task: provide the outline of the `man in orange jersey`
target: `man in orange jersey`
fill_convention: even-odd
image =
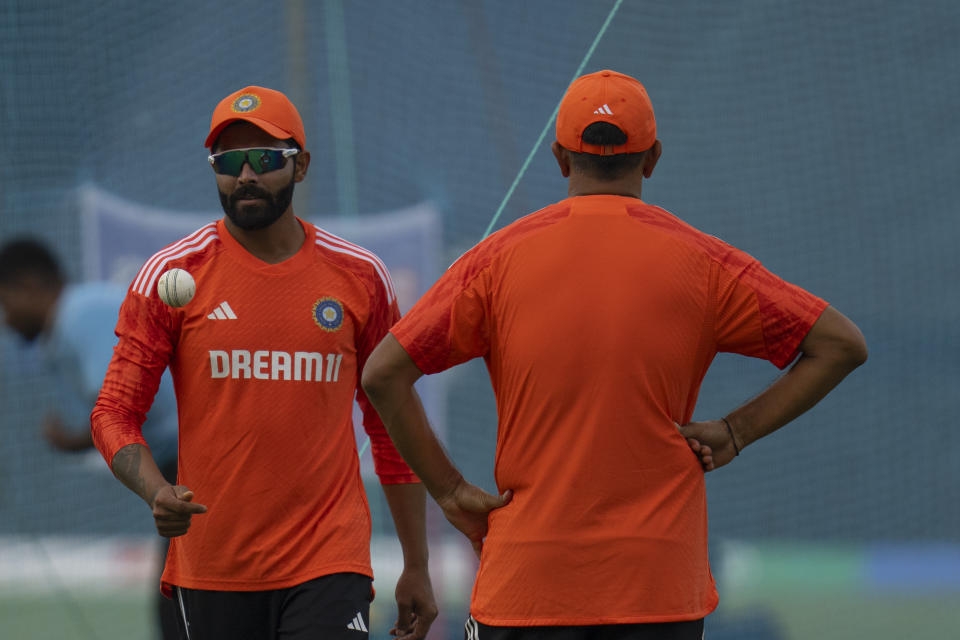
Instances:
[[[436,283],[372,353],[363,372],[363,385],[399,450],[456,527],[466,534],[481,557],[466,628],[467,639],[702,638],[704,617],[716,607],[717,595],[708,564],[704,472],[729,463],[740,450],[809,409],[866,358],[866,347],[857,327],[825,302],[765,270],[755,259],[640,199],[642,178],[650,178],[661,152],[652,107],[641,83],[611,70],[577,78],[560,104],[553,150],[562,175],[569,178],[569,197],[515,222],[469,250]],[[479,356],[485,359],[497,400],[499,422],[495,476],[501,496],[493,496],[468,483],[445,455],[411,389],[415,379]],[[759,396],[719,420],[690,423],[700,383],[717,352],[733,352],[767,359],[788,372]]]
[[[91,418],[94,441],[117,477],[151,507],[159,534],[173,538],[162,580],[177,602],[181,637],[190,640],[253,638],[363,638],[368,636],[369,606],[373,596],[369,546],[371,522],[360,474],[352,423],[352,400],[358,395],[375,462],[403,549],[404,569],[396,588],[399,616],[392,634],[406,639],[423,638],[437,613],[427,568],[424,488],[397,453],[376,414],[358,388],[363,362],[399,316],[394,287],[385,266],[375,255],[296,217],[291,204],[294,184],[304,179],[310,162],[300,116],[287,97],[276,91],[252,85],[230,95],[216,106],[206,140],[225,216],[157,253],[144,265],[127,292],[116,329],[119,339]],[[169,366],[178,400],[179,430],[178,484],[172,485],[162,478],[139,430],[163,372]],[[196,295],[178,309],[162,303],[156,289],[159,275],[172,268],[186,269],[196,281]]]

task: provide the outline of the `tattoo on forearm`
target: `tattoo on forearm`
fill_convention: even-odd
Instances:
[[[128,445],[117,452],[114,457],[112,469],[115,476],[125,485],[146,501],[147,499],[145,485],[145,480],[140,472],[141,458],[141,447],[137,445]]]

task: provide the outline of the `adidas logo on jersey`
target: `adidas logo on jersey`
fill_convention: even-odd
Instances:
[[[362,616],[360,612],[358,612],[353,619],[347,626],[347,629],[357,631],[368,632],[368,629],[365,624],[363,620]]]
[[[613,112],[607,104],[604,104],[593,112],[594,114],[603,115],[613,115]]]
[[[216,307],[212,313],[208,314],[207,319],[217,320],[236,319],[238,318],[230,306],[227,301],[223,301]]]

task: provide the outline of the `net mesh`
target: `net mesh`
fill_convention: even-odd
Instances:
[[[642,79],[652,99],[665,152],[643,197],[758,257],[769,269],[831,301],[863,329],[872,359],[812,412],[763,442],[708,481],[712,540],[784,540],[821,544],[960,542],[951,436],[959,380],[957,331],[957,183],[960,87],[960,5],[952,0],[812,2],[626,0],[585,69],[614,68]],[[285,2],[138,3],[6,0],[0,8],[0,114],[5,162],[0,162],[0,241],[27,232],[49,241],[72,273],[81,274],[77,189],[88,182],[127,199],[173,210],[214,212],[217,200],[201,148],[212,108],[222,96],[250,83],[277,88],[291,95],[303,114],[313,161],[308,180],[296,194],[295,209],[305,217],[375,213],[429,200],[443,213],[443,267],[478,241],[614,2],[539,0],[528,2]],[[107,473],[83,457],[50,452],[36,426],[57,392],[11,335],[0,336],[0,535],[150,533],[143,507]],[[475,362],[448,375],[446,446],[467,477],[491,490],[496,411],[483,365]],[[766,363],[721,356],[704,382],[696,418],[720,416],[769,384],[777,372]],[[508,203],[498,226],[564,197],[567,188],[544,143]],[[378,534],[391,531],[384,502],[371,494]],[[448,531],[434,511],[433,537]]]

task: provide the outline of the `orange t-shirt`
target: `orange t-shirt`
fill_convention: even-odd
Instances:
[[[369,550],[370,517],[359,469],[352,420],[352,403],[356,393],[364,413],[364,426],[370,436],[376,471],[384,484],[417,482],[391,443],[379,418],[359,389],[359,375],[366,358],[399,315],[393,285],[383,264],[371,253],[301,221],[306,237],[302,248],[285,262],[269,265],[252,256],[230,234],[221,220],[162,250],[146,263],[128,291],[116,328],[119,340],[91,420],[95,444],[109,463],[120,448],[133,443],[145,444],[139,430],[165,367],[171,368],[178,403],[179,429],[178,482],[194,490],[196,502],[207,505],[208,513],[194,516],[188,534],[172,539],[163,578],[164,583],[197,589],[246,591],[282,588],[338,571],[372,575]],[[178,310],[162,303],[155,290],[159,274],[175,266],[187,270],[196,279],[196,297]]]
[[[525,217],[480,243],[456,262],[391,331],[424,373],[437,372],[478,356],[485,359],[496,396],[499,419],[495,468],[497,487],[515,491],[512,503],[492,513],[472,598],[471,613],[481,623],[504,626],[575,625],[677,621],[702,618],[716,607],[718,597],[708,564],[706,503],[703,471],[674,424],[691,420],[700,384],[716,352],[733,352],[768,359],[782,369],[796,357],[799,345],[827,303],[773,275],[750,256],[690,226],[665,211],[629,197],[601,195],[570,198]]]

